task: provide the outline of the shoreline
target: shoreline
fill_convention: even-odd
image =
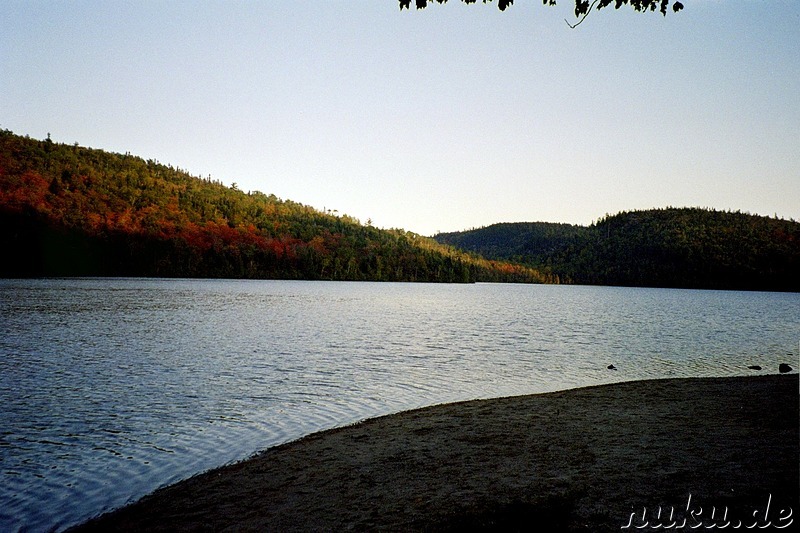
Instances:
[[[444,404],[366,420],[357,424],[316,433],[267,450],[247,460],[210,471],[159,490],[137,502],[84,523],[70,531],[186,531],[231,529],[260,531],[401,530],[503,530],[539,527],[555,531],[615,531],[661,520],[665,527],[669,509],[677,523],[712,525],[711,507],[728,510],[727,521],[743,520],[742,528],[760,518],[785,525],[791,519],[779,513],[791,509],[800,513],[798,502],[800,435],[798,428],[800,397],[797,374],[742,377],[665,379],[624,382],[542,394]],[[800,525],[800,514],[788,529]],[[655,513],[660,505],[664,513],[658,519]]]

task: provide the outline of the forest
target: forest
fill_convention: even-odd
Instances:
[[[399,229],[379,229],[346,215],[324,211],[258,191],[242,191],[210,179],[193,176],[179,168],[134,156],[20,136],[0,129],[0,245],[5,252],[0,263],[1,277],[66,276],[111,276],[458,282],[529,282],[720,289],[800,291],[800,223],[793,220],[700,208],[665,208],[608,215],[588,226],[540,222],[496,224],[468,231],[438,234],[433,239]]]
[[[437,234],[434,238],[439,242],[495,259],[513,261],[538,269],[557,282],[581,284],[687,288],[790,291],[800,291],[800,222],[736,212],[697,208],[670,208],[609,214],[589,226],[545,223],[522,223],[498,224],[462,232]]]
[[[115,276],[458,282],[547,282],[551,280],[533,268],[500,260],[489,260],[401,229],[380,230],[346,215],[320,211],[308,206],[256,191],[245,192],[210,179],[193,176],[179,168],[128,154],[118,154],[79,146],[54,143],[49,139],[37,140],[0,129],[0,245],[4,251],[0,267],[1,277],[76,276]]]

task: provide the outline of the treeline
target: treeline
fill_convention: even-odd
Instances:
[[[435,235],[437,241],[499,260],[514,260],[545,272],[555,280],[567,283],[608,285],[720,289],[800,291],[800,222],[733,212],[694,208],[669,208],[623,213],[605,217],[588,227],[563,224],[537,223],[499,224],[463,232]]]
[[[321,212],[310,207],[256,191],[245,192],[209,179],[196,178],[178,168],[133,156],[18,136],[7,130],[0,130],[0,245],[3,251],[0,276],[132,276],[457,282],[493,281],[510,282],[545,282],[549,279],[532,268],[483,258],[406,231],[378,229],[347,216]]]

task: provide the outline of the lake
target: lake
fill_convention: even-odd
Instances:
[[[39,280],[0,280],[0,513],[0,531],[63,529],[143,496],[157,488],[319,430],[355,423],[361,419],[444,402],[543,392],[633,379],[754,374],[747,365],[757,364],[773,374],[781,361],[796,365],[800,338],[800,294],[569,286],[481,284],[472,285],[275,281],[122,279],[47,279]]]

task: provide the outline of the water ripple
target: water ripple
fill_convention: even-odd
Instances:
[[[798,360],[800,296],[793,294],[506,285],[445,285],[114,279],[116,280],[0,280],[0,425],[0,531],[61,529],[133,500],[161,486],[319,430],[350,424],[369,417],[442,402],[541,392],[631,379],[743,374],[751,363],[774,369],[779,362]]]

